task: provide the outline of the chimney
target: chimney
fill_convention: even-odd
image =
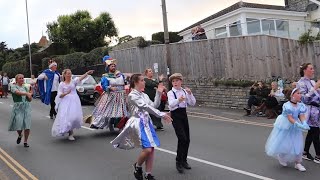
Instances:
[[[285,5],[288,10],[296,11],[301,12],[305,12],[307,9],[308,4],[309,6],[309,0],[285,0]]]

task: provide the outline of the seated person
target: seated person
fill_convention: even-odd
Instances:
[[[262,106],[263,108],[266,107],[266,114],[268,117],[268,119],[272,119],[276,118],[277,114],[275,113],[274,108],[278,106],[279,102],[283,100],[285,98],[283,93],[281,92],[283,91],[282,89],[278,87],[278,83],[276,82],[272,82],[271,85],[271,89],[270,93],[266,99]]]
[[[251,115],[251,109],[253,105],[255,106],[259,106],[262,102],[262,97],[258,95],[260,95],[262,94],[263,84],[262,82],[258,82],[254,84],[251,87],[249,94],[250,95],[248,101],[247,107],[243,108],[245,109],[247,114],[245,115]]]

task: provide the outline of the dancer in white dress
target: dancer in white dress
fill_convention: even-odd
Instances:
[[[69,133],[68,139],[72,141],[76,139],[73,136],[73,129],[81,128],[81,125],[83,120],[83,116],[81,104],[80,99],[76,91],[76,85],[81,83],[88,75],[93,73],[93,70],[90,70],[80,77],[72,80],[72,73],[70,69],[65,69],[63,72],[63,77],[64,81],[59,84],[58,93],[55,100],[56,106],[55,108],[58,113],[52,128],[52,136],[56,137],[58,136],[62,136],[67,133]]]

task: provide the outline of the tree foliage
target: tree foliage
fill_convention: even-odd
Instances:
[[[62,15],[58,17],[57,21],[52,22],[47,24],[47,30],[50,40],[55,43],[68,43],[69,47],[73,49],[77,52],[88,52],[95,48],[104,46],[108,45],[104,38],[109,37],[113,37],[118,35],[117,29],[113,20],[109,13],[105,12],[101,13],[97,18],[93,19],[88,11],[80,11],[80,10],[70,15]]]
[[[124,43],[129,41],[133,39],[134,38],[130,35],[125,35],[127,36],[120,37],[118,40],[118,44]]]
[[[183,37],[179,36],[178,33],[179,32],[169,32],[169,42],[171,43],[180,42],[178,41],[182,40]],[[159,32],[152,34],[152,40],[157,41],[159,41],[163,43],[163,44],[165,43],[164,40],[164,32]]]

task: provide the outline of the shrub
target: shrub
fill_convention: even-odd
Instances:
[[[33,64],[41,66],[42,64],[42,59],[46,57],[48,57],[48,53],[44,52],[37,52],[39,53],[35,53],[31,55],[32,63]],[[28,63],[29,61],[29,55],[27,55],[25,59]]]
[[[81,65],[84,67],[92,66],[97,64],[101,64],[102,62],[102,58],[106,55],[108,54],[108,48],[106,47],[99,47],[94,49],[88,53],[84,54],[82,57],[83,64]]]
[[[30,77],[29,64],[24,60],[18,60],[20,61],[11,62],[7,62],[7,63],[3,65],[2,70],[7,73],[9,77],[13,77],[17,74],[22,74],[26,77]]]
[[[74,69],[78,68],[85,67],[84,65],[84,61],[82,57],[82,56],[86,54],[82,52],[78,52],[70,54],[64,56],[63,61],[63,68]]]

